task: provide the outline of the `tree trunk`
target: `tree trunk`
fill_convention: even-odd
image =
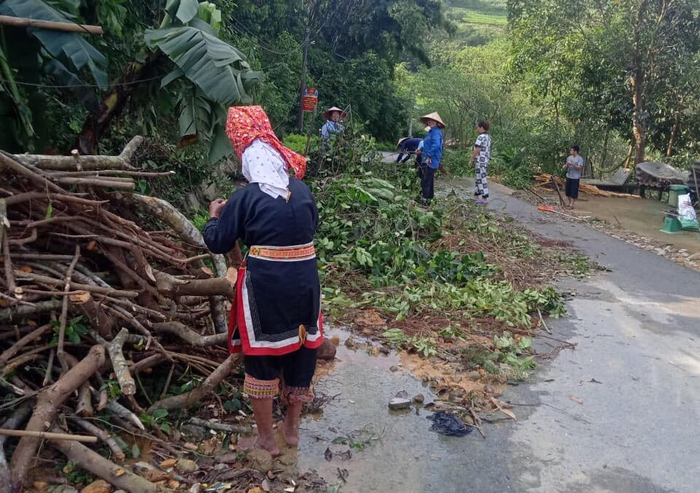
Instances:
[[[606,129],[603,146],[600,166],[601,170],[606,168],[606,163],[608,151],[609,136],[610,132],[610,127],[606,127]],[[595,178],[593,170],[593,167],[591,167],[591,177]]]
[[[681,98],[679,102],[679,107],[676,109],[674,117],[674,123],[671,131],[667,149],[666,156],[669,157],[672,155],[673,144],[679,128],[679,124],[680,114],[682,108],[683,102],[683,98]]]
[[[645,72],[643,64],[641,40],[641,29],[643,28],[644,14],[648,0],[641,0],[638,7],[634,29],[633,42],[633,47],[632,74],[631,79],[632,97],[634,109],[633,114],[633,132],[635,143],[635,164],[645,161],[645,151],[646,123],[644,95],[645,93]]]
[[[156,75],[163,58],[160,54],[154,54],[149,57],[145,64],[134,62],[129,64],[126,68],[123,75],[105,96],[100,106],[89,114],[77,139],[75,146],[82,155],[95,154],[99,141],[109,127],[113,119],[117,118],[122,112],[135,90]]]

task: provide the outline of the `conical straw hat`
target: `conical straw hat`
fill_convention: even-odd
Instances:
[[[346,119],[348,114],[341,109],[337,107],[334,106],[325,111],[323,115],[324,119],[329,120],[330,118],[330,114],[334,111],[338,111],[340,114],[340,119]]]
[[[400,138],[397,143],[397,147],[401,146],[402,143],[406,140],[408,140],[408,137],[402,137],[404,138]]]
[[[439,128],[445,128],[445,125],[441,118],[437,112],[433,112],[418,119],[422,122],[427,124],[426,120],[432,120],[438,123]]]

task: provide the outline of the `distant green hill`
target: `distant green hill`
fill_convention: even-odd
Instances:
[[[457,25],[464,24],[470,24],[505,27],[507,23],[507,12],[506,1],[502,0],[451,0],[446,3],[448,7],[447,12],[448,18]]]

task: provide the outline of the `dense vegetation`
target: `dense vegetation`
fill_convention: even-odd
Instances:
[[[531,173],[539,169],[554,171],[571,143],[579,143],[588,162],[600,173],[630,161],[662,157],[682,165],[696,157],[700,126],[700,23],[697,5],[691,0],[622,0],[617,2],[488,0],[366,0],[359,2],[242,0],[142,2],[127,0],[0,0],[0,14],[103,26],[104,36],[3,26],[0,53],[0,120],[5,130],[0,137],[0,147],[12,151],[65,152],[77,146],[81,152],[115,152],[127,136],[142,132],[204,178],[210,175],[205,168],[231,152],[221,129],[226,105],[255,102],[265,106],[279,134],[318,132],[321,115],[299,114],[299,92],[303,71],[306,86],[320,89],[320,108],[335,105],[350,109],[352,123],[363,126],[365,133],[390,146],[399,136],[422,131],[414,122],[419,114],[437,109],[448,123],[448,142],[459,152],[448,157],[448,165],[458,172],[468,171],[463,153],[474,137],[474,122],[481,117],[492,120],[495,156],[491,172],[513,185],[526,185]]]

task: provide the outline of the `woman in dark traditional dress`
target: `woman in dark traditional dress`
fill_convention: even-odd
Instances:
[[[213,253],[226,253],[232,250],[239,238],[249,248],[248,255],[239,273],[229,329],[231,351],[244,351],[246,376],[243,389],[251,401],[259,434],[257,445],[275,455],[280,452],[273,433],[272,402],[279,393],[288,406],[283,432],[287,445],[298,445],[299,422],[302,405],[313,398],[311,383],[315,370],[317,349],[323,341],[320,286],[313,241],[318,222],[318,212],[312,192],[299,178],[303,176],[306,164],[305,158],[282,146],[272,130],[268,117],[259,106],[229,108],[227,133],[241,161],[243,174],[250,183],[245,187],[233,193],[229,200],[215,200],[210,206],[210,218],[203,232],[205,243]],[[287,170],[292,167],[297,177],[288,177]]]

